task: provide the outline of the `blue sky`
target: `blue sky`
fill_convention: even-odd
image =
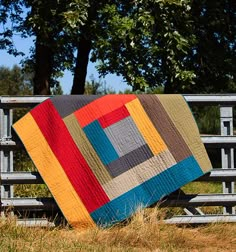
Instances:
[[[101,79],[101,81],[106,83],[106,87],[110,87],[116,91],[116,92],[121,91],[122,91],[128,87],[121,77],[114,75],[109,74],[104,78]],[[17,57],[7,54],[7,52],[1,49],[0,54],[0,66],[6,66],[11,68],[14,64],[15,64],[19,65],[21,60],[23,58],[19,56]],[[29,55],[29,50],[33,43],[31,38],[24,39],[19,36],[14,36],[14,42],[17,49],[25,53],[26,56]],[[69,94],[72,86],[72,82],[73,78],[72,73],[68,71],[64,72],[64,77],[59,79],[64,94]],[[97,81],[99,80],[99,76],[95,67],[95,64],[91,63],[89,63],[87,76],[87,80],[90,81],[90,78],[93,74],[93,76]]]

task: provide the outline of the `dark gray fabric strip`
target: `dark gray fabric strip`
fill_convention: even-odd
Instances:
[[[63,118],[67,116],[86,105],[95,100],[103,96],[101,95],[65,95],[61,96],[56,96],[51,98],[51,100],[61,117]]]
[[[112,177],[116,177],[134,167],[152,157],[153,157],[153,155],[147,144],[144,145],[134,150],[127,154],[112,162],[106,166],[108,171]]]

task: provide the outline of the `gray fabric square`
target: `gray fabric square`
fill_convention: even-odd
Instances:
[[[104,130],[107,136],[120,157],[125,155],[134,150],[146,144],[145,141],[139,131],[137,127],[130,116],[110,126],[105,129]]]

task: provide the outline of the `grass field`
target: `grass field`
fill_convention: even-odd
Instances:
[[[51,252],[96,251],[119,251],[123,252],[128,251],[138,251],[142,252],[149,251],[208,251],[236,251],[236,224],[212,224],[193,227],[189,226],[180,226],[164,224],[162,220],[163,210],[156,208],[152,208],[138,213],[127,223],[107,229],[95,228],[88,230],[73,230],[68,227],[46,228],[33,228],[16,226],[13,219],[0,220],[0,252],[11,251],[30,251]]]

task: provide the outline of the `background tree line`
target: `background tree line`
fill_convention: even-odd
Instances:
[[[23,66],[25,72],[32,74],[31,82],[33,94],[50,94],[53,87],[58,87],[57,79],[65,69],[70,70],[74,76],[71,90],[71,94],[81,94],[85,92],[85,87],[88,61],[97,62],[97,69],[101,76],[112,73],[122,76],[127,83],[135,91],[153,90],[159,87],[163,88],[165,93],[210,93],[235,92],[236,60],[236,7],[235,0],[220,0],[214,1],[208,0],[151,0],[115,1],[103,0],[99,1],[91,0],[50,0],[0,0],[0,24],[2,28],[0,32],[0,48],[5,50],[14,55],[21,54],[14,46],[13,35],[17,33],[24,37],[35,37],[34,44],[30,55],[26,55]]]

